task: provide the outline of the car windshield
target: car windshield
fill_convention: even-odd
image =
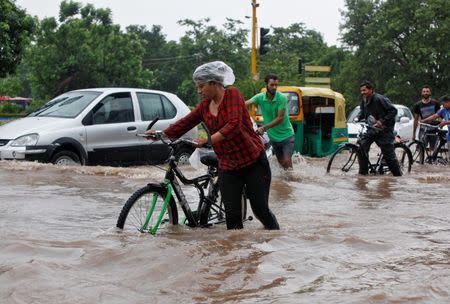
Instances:
[[[288,101],[287,104],[288,110],[288,114],[291,115],[298,115],[299,113],[300,108],[299,105],[299,99],[297,93],[293,92],[281,92],[287,97]],[[257,106],[256,113],[256,115],[262,115],[262,112],[260,106]]]
[[[358,106],[356,107],[355,107],[348,117],[347,122],[349,123],[353,123],[355,118],[357,117],[360,111],[360,107]]]
[[[73,118],[77,116],[97,97],[101,94],[101,92],[87,91],[77,91],[63,94],[57,97],[50,101],[40,108],[33,112],[29,114],[29,116],[50,117]]]

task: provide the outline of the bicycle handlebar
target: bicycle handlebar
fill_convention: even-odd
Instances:
[[[136,136],[139,136],[155,140],[160,140],[165,144],[170,146],[174,146],[179,144],[182,143],[187,144],[195,148],[198,148],[198,143],[194,141],[191,139],[181,138],[174,140],[169,139],[169,141],[163,138],[163,131],[159,130],[155,130],[155,134],[136,134]],[[205,130],[207,134],[208,142],[201,147],[208,148],[212,148],[211,137],[209,130],[203,122],[202,125]],[[156,117],[149,125],[146,130],[150,130],[155,124],[159,119],[159,117]]]
[[[370,125],[364,121],[359,121],[358,123],[362,126],[363,126],[369,129],[373,129],[377,131],[383,130],[381,129],[383,128],[378,128]]]
[[[440,129],[438,125],[433,125],[421,122],[419,122],[419,125],[422,125],[429,128],[436,129]]]
[[[156,117],[148,126],[146,130],[150,130],[156,123],[159,119],[159,117]]]

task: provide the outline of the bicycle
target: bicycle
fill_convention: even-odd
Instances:
[[[183,222],[190,227],[206,227],[225,222],[225,210],[220,194],[218,182],[218,161],[214,152],[203,155],[200,160],[207,168],[207,173],[192,179],[186,178],[181,171],[174,155],[175,147],[183,144],[195,147],[196,143],[188,139],[166,140],[162,138],[162,131],[157,131],[153,139],[160,140],[169,147],[169,158],[163,183],[150,183],[133,193],[124,205],[118,218],[116,226],[118,229],[137,231],[154,235],[162,224],[167,223],[178,225],[178,214],[177,203],[181,208],[186,218]],[[192,210],[181,188],[179,181],[185,185],[192,185],[198,190],[199,200],[196,211]],[[246,220],[247,208],[245,190],[242,195],[242,207],[241,211],[243,220]],[[147,129],[151,129],[158,119],[155,119]],[[148,137],[148,135],[140,134],[140,136]],[[210,144],[210,136],[207,131],[208,137]],[[252,221],[252,216],[247,219]]]
[[[327,172],[336,175],[354,175],[359,173],[359,159],[365,157],[368,162],[368,173],[372,175],[383,174],[389,172],[389,169],[381,151],[377,155],[377,159],[375,163],[371,163],[369,155],[360,147],[360,140],[362,135],[370,126],[364,123],[361,123],[361,128],[359,131],[356,144],[350,143],[346,143],[340,146],[331,156],[327,165]],[[394,150],[402,172],[410,172],[412,164],[412,153],[402,140],[396,140],[394,144]]]
[[[429,124],[419,122],[419,125],[423,126],[426,128],[422,136],[419,140],[415,140],[408,145],[408,146],[412,153],[413,157],[413,161],[423,165],[424,163],[431,164],[448,165],[450,160],[446,146],[447,140],[447,130],[441,129],[437,126]],[[436,137],[433,147],[427,148],[425,143],[427,138]]]

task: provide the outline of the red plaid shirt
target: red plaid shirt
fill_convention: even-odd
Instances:
[[[168,127],[164,132],[169,138],[178,138],[185,133],[202,122],[204,122],[212,134],[219,132],[224,136],[223,140],[213,145],[214,150],[217,156],[219,164],[219,168],[225,170],[234,170],[242,168],[256,162],[261,152],[264,148],[261,139],[254,130],[246,107],[241,93],[235,88],[231,87],[226,89],[223,99],[218,108],[218,113],[217,117],[212,115],[209,110],[210,99],[203,99],[188,115]]]

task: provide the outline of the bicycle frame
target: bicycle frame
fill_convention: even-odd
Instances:
[[[424,141],[425,136],[430,136],[426,129],[423,135],[419,140],[420,144],[421,144],[426,155],[423,161],[430,164],[437,161],[439,157],[438,158],[439,153],[444,152],[450,152],[445,148],[447,141],[446,134],[445,130],[440,129],[436,126],[419,122],[419,125],[425,126],[428,130],[432,130],[435,132],[432,136],[437,136],[437,140],[432,148],[432,154],[427,148]],[[447,159],[443,161],[448,163],[449,160]],[[448,159],[448,154],[447,157]]]
[[[360,144],[360,140],[365,129],[369,128],[370,126],[364,123],[361,124],[362,128],[359,132],[357,142],[356,144],[364,157],[365,157],[368,163],[368,166],[369,174],[375,174],[379,173],[380,174],[384,173],[383,167],[381,163],[383,158],[383,154],[381,151],[378,155],[377,161],[374,163],[371,162],[368,153],[363,149],[362,148]]]
[[[164,169],[165,173],[164,179],[162,183],[150,183],[145,187],[135,192],[127,201],[122,209],[118,219],[117,227],[123,229],[126,220],[130,210],[143,194],[149,193],[140,204],[145,207],[140,209],[141,220],[136,220],[134,225],[139,231],[155,234],[163,221],[166,213],[169,208],[169,221],[173,213],[176,217],[175,225],[178,221],[177,204],[181,207],[186,217],[187,223],[190,227],[208,226],[212,223],[218,223],[223,221],[225,211],[221,201],[218,204],[219,190],[217,176],[218,176],[217,159],[213,156],[207,155],[200,161],[208,167],[207,173],[192,179],[187,178],[181,171],[178,165],[174,152],[179,146],[185,144],[196,148],[197,143],[186,139],[164,140],[162,131],[155,131],[154,133],[146,134],[138,134],[136,136],[149,137],[155,140],[160,140],[169,147],[169,156],[167,160],[167,168]],[[180,185],[192,185],[197,189],[199,198],[197,210],[192,211],[188,201]],[[156,119],[149,125],[148,130],[152,127],[157,119]],[[208,189],[207,196],[204,189]],[[154,222],[151,227],[150,222]]]
[[[383,154],[380,150],[380,153],[378,155],[377,161],[374,163],[371,162],[369,157],[367,153],[362,149],[360,145],[358,145],[359,148],[363,155],[366,159],[368,163],[368,166],[369,174],[377,174],[377,173],[381,174],[385,173],[385,169],[384,171],[382,161],[383,157]]]
[[[373,175],[378,174],[383,174],[390,171],[388,167],[386,162],[384,160],[384,156],[382,151],[381,150],[378,154],[377,161],[374,163],[371,162],[368,153],[361,148],[360,140],[364,131],[364,129],[372,128],[374,128],[365,123],[360,124],[362,127],[360,131],[359,130],[358,139],[356,145],[361,152],[364,158],[365,157],[366,158],[368,165],[368,173]],[[400,141],[395,140],[394,143],[394,150],[397,144],[398,146],[396,147],[402,146],[402,149],[410,150],[405,146],[405,141],[404,141],[400,139]]]
[[[167,205],[172,195],[172,187],[168,180],[166,179],[165,179],[162,185],[166,187],[168,189],[167,194],[165,198],[159,215],[157,221],[150,232],[150,234],[154,235],[159,227],[161,223],[163,217],[167,208]],[[155,208],[156,203],[157,199],[157,194],[153,194],[153,196],[151,204],[146,219],[142,228],[141,227],[141,231],[144,231],[148,229],[148,225],[151,217]]]
[[[169,163],[165,175],[164,182],[159,185],[166,189],[166,195],[160,213],[154,226],[152,227],[151,234],[155,234],[159,227],[166,211],[167,205],[175,192],[176,201],[182,209],[187,219],[188,223],[192,226],[198,226],[198,219],[196,219],[192,211],[181,187],[178,181],[178,179],[185,185],[194,185],[199,192],[199,201],[198,210],[200,210],[201,206],[210,195],[214,195],[211,200],[217,199],[217,193],[209,193],[207,197],[205,197],[204,190],[208,185],[213,183],[212,167],[208,167],[208,173],[204,175],[191,179],[186,178],[177,165],[175,157],[171,156],[169,159]],[[146,230],[155,207],[157,196],[158,195],[154,194],[146,219],[142,228],[142,230]]]

